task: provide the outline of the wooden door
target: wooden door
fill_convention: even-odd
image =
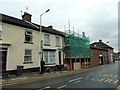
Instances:
[[[7,70],[6,69],[6,62],[7,52],[7,48],[6,50],[4,49],[5,50],[0,50],[0,72],[3,71]]]
[[[59,65],[61,65],[61,51],[59,51]]]

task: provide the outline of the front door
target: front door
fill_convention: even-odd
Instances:
[[[103,57],[100,57],[100,64],[103,65]]]
[[[61,51],[59,51],[59,65],[61,65]]]
[[[7,53],[7,49],[6,48],[2,48],[2,50],[0,50],[0,72],[3,71],[7,70],[6,69],[6,61]]]

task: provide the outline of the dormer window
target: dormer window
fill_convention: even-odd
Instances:
[[[33,34],[32,31],[25,31],[25,43],[32,43]]]

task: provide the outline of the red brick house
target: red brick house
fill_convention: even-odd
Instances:
[[[99,65],[102,65],[106,63],[108,58],[107,53],[109,51],[105,50],[104,50],[98,47],[91,45],[90,48],[91,53],[91,57],[92,63],[91,61],[92,67]]]
[[[100,65],[100,57],[102,54],[102,49],[96,47],[91,45],[90,48],[91,54],[92,66],[93,67],[99,65]]]
[[[103,65],[101,64],[107,64],[113,62],[113,48],[110,46],[102,42],[102,40],[99,40],[99,42],[95,42],[91,44],[90,49],[91,47],[91,56],[92,62],[92,66],[101,65],[99,64]]]

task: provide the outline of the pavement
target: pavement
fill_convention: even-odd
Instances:
[[[23,83],[27,82],[40,80],[52,78],[63,76],[71,75],[74,74],[86,72],[93,70],[97,70],[98,69],[103,68],[110,65],[111,64],[106,64],[108,65],[102,65],[91,68],[83,68],[79,70],[69,71],[62,71],[52,72],[48,73],[40,74],[37,72],[32,73],[34,72],[25,73],[24,72],[22,76],[11,75],[7,78],[2,78],[0,77],[1,78],[0,82],[1,80],[0,85],[1,86],[6,86],[11,85],[17,83]]]

